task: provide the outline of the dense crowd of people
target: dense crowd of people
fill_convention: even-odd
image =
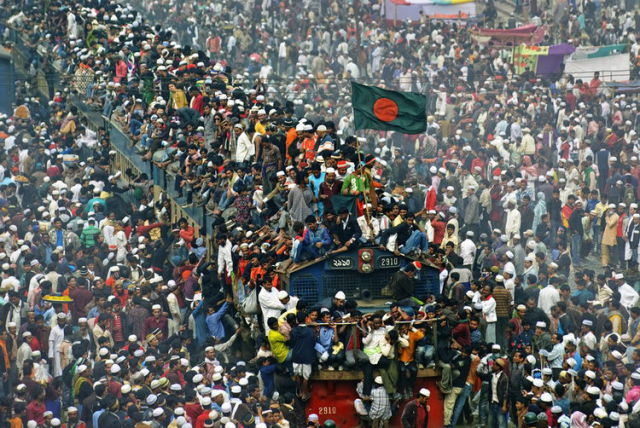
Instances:
[[[423,15],[417,24],[385,21],[384,2],[217,2],[149,1],[129,5],[103,0],[80,3],[52,0],[45,6],[31,2],[4,2],[2,12],[3,44],[25,56],[26,79],[16,82],[15,111],[0,117],[0,375],[0,427],[137,428],[335,427],[337,422],[304,407],[313,396],[313,372],[362,370],[353,409],[363,426],[417,428],[461,425],[571,428],[640,426],[640,321],[638,255],[640,249],[638,99],[634,93],[619,93],[602,82],[596,69],[591,80],[516,74],[505,50],[479,43],[463,23],[438,22]],[[285,290],[287,270],[360,248],[392,252],[407,262],[379,293],[391,302],[371,313],[343,291],[309,302]],[[563,6],[516,2],[516,11],[547,30],[543,45],[569,41],[576,46],[624,43],[636,64],[638,13],[630,5],[584,1]],[[417,135],[355,130],[349,88],[351,80],[428,95],[427,132]],[[141,159],[173,177],[170,187],[156,197],[148,174],[117,168],[109,130],[90,124],[78,105],[97,111],[127,135]],[[206,234],[188,218],[176,219],[174,199],[185,208],[202,206],[214,222]],[[434,294],[419,294],[415,284],[427,268],[440,272]],[[490,1],[485,8],[486,25],[502,26]],[[436,397],[444,403],[443,421],[430,417]],[[423,376],[436,374],[437,388],[424,388]]]

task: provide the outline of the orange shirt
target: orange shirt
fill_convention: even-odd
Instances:
[[[256,281],[258,276],[263,276],[266,272],[266,270],[259,266],[255,268],[252,268],[250,275],[250,279],[253,281]]]
[[[0,340],[0,348],[2,348],[3,352],[3,356],[5,364],[5,366],[7,369],[12,366],[11,365],[8,352],[5,341],[4,340]]]
[[[285,143],[286,141],[286,159],[291,159],[290,155],[289,154],[289,148],[292,143],[296,140],[297,136],[297,131],[294,129],[296,128],[292,128],[287,131],[286,138]]]
[[[401,348],[399,355],[399,360],[406,363],[414,361],[416,345],[425,335],[420,329],[415,331],[409,331],[408,335],[409,337],[409,346]]]
[[[63,312],[68,313],[69,313],[69,305],[65,303],[64,305],[63,303]],[[69,296],[69,288],[66,288],[62,293],[63,296]]]
[[[249,260],[244,258],[241,258],[238,263],[238,276],[243,276],[244,272],[245,269],[249,262]]]
[[[470,384],[473,388],[475,390],[476,383],[478,380],[477,369],[481,360],[478,356],[474,355],[471,355],[471,362],[469,372],[466,381],[466,383]]]
[[[316,158],[315,149],[315,139],[311,138],[307,138],[305,139],[304,139],[301,145],[301,150],[302,150],[304,154],[304,158],[308,160],[312,160]]]

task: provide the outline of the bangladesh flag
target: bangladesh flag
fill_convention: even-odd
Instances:
[[[354,113],[355,129],[391,130],[407,134],[418,134],[426,131],[426,96],[414,93],[392,91],[372,86],[367,86],[352,82],[352,102]]]

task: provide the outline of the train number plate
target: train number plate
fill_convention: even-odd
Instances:
[[[380,256],[377,260],[377,267],[381,269],[398,268],[400,265],[400,257],[396,256]]]

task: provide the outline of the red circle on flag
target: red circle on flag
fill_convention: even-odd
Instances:
[[[394,121],[397,117],[399,108],[396,102],[388,98],[380,98],[374,102],[373,108],[373,112],[377,119],[386,122]]]

